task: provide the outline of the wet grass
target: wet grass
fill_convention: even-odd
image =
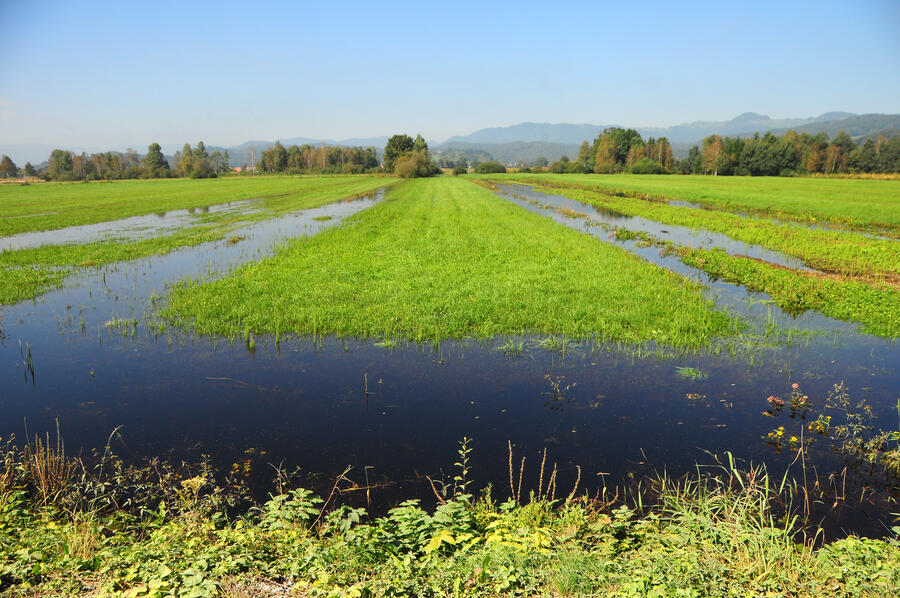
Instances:
[[[65,269],[52,269],[44,267],[0,267],[0,304],[13,304],[25,300],[33,299],[44,292],[60,286],[70,271]]]
[[[282,176],[225,177],[205,180],[175,179],[136,181],[112,181],[88,183],[45,183],[30,185],[0,185],[0,204],[3,208],[3,216],[0,220],[0,237],[31,231],[51,230],[72,226],[89,224],[174,210],[208,206],[249,199],[261,199],[264,206],[273,209],[316,191],[328,189],[347,196],[367,188],[376,188],[387,179],[377,177],[356,175],[306,177]]]
[[[273,258],[244,266],[216,282],[189,281],[172,289],[166,316],[201,332],[236,336],[246,328],[258,333],[273,333],[277,330],[305,334],[409,339],[419,341],[469,337],[485,338],[497,335],[562,335],[572,339],[651,341],[679,347],[698,347],[729,331],[733,323],[726,315],[714,311],[695,284],[581,233],[521,209],[464,180],[443,178],[411,181],[393,189],[388,200],[347,220],[344,226],[284,245]]]
[[[738,241],[763,247],[798,258],[811,268],[826,272],[873,282],[888,282],[900,287],[900,241],[872,238],[859,233],[807,228],[800,226],[775,222],[764,218],[749,218],[723,211],[701,210],[627,197],[620,197],[584,188],[561,188],[537,186],[542,190],[567,197],[608,210],[611,209],[629,216],[638,216],[664,224],[684,226],[696,230],[702,229],[723,234]],[[900,213],[900,196],[898,196],[895,209]]]
[[[300,210],[313,208],[371,191],[386,184],[382,178],[361,177],[320,177],[303,180],[304,191],[298,191],[296,181],[294,193],[269,198],[254,206],[257,210],[250,213],[234,212],[215,214],[203,219],[201,224],[186,227],[170,234],[134,241],[120,241],[112,240],[70,245],[48,245],[36,248],[0,252],[0,290],[0,304],[9,304],[34,297],[57,286],[73,268],[95,267],[117,262],[165,254],[182,247],[190,247],[224,239],[239,226]],[[242,237],[233,236],[227,240],[233,244],[241,241]],[[68,188],[81,188],[70,184]]]
[[[753,291],[763,291],[770,295],[779,307],[789,313],[798,313],[808,310],[817,310],[832,318],[861,323],[863,331],[875,335],[895,338],[900,336],[900,291],[886,286],[873,286],[859,282],[819,277],[793,270],[774,267],[769,264],[748,258],[729,255],[721,250],[710,250],[681,248],[675,251],[686,264],[703,270],[715,278],[742,285]]]
[[[608,192],[619,192],[644,195],[652,198],[684,200],[723,210],[757,213],[781,219],[792,219],[804,222],[826,222],[846,225],[864,230],[875,228],[890,229],[900,235],[900,188],[896,181],[831,178],[672,176],[644,175],[506,175],[505,180],[537,179],[565,184],[573,183]]]

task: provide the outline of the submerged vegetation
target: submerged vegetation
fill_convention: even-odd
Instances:
[[[270,259],[244,266],[222,279],[205,284],[201,281],[187,282],[171,290],[167,317],[188,324],[200,332],[230,335],[248,325],[254,332],[292,331],[301,334],[331,334],[366,337],[406,338],[419,341],[470,336],[484,338],[500,334],[549,333],[579,339],[650,341],[682,347],[699,347],[714,336],[728,333],[732,323],[728,317],[711,309],[711,302],[702,298],[696,285],[615,248],[513,206],[477,186],[456,178],[411,181],[394,189],[385,202],[349,219],[345,226],[285,245]]]

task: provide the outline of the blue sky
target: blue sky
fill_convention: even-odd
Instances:
[[[528,121],[663,126],[698,120],[726,120],[748,110],[778,118],[812,116],[828,111],[900,113],[900,2],[652,2],[586,3],[388,2],[63,2],[2,0],[3,32],[0,41],[0,142],[143,148],[153,140],[169,145],[202,139],[213,146],[300,136],[337,139],[409,132],[435,141],[487,127]]]

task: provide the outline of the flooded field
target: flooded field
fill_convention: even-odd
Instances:
[[[816,436],[809,428],[835,384],[843,383],[855,401],[865,399],[871,406],[875,428],[897,429],[900,351],[893,340],[861,334],[857,325],[808,312],[795,316],[783,312],[764,294],[716,280],[639,239],[619,241],[601,223],[690,244],[721,247],[730,252],[799,267],[793,258],[717,235],[607,214],[569,199],[509,186],[499,190],[502,198],[704,285],[716,308],[743,322],[741,333],[720,337],[699,351],[646,343],[575,341],[556,335],[535,334],[420,342],[291,332],[201,336],[160,316],[170,285],[180,280],[216,280],[242,264],[267,258],[288,239],[316,234],[381,203],[383,193],[264,220],[233,232],[233,238],[135,261],[84,269],[35,301],[0,308],[3,434],[43,433],[59,424],[69,453],[103,447],[114,428],[113,450],[129,458],[171,455],[181,459],[207,455],[223,472],[236,463],[252,462],[254,483],[267,488],[276,467],[299,468],[324,486],[349,464],[355,481],[374,483],[373,500],[383,508],[410,494],[429,500],[428,477],[447,475],[462,437],[473,439],[473,476],[477,486],[507,486],[510,440],[517,460],[526,457],[526,477],[536,477],[543,450],[559,467],[560,486],[572,487],[576,479],[590,492],[660,470],[676,476],[729,451],[738,458],[767,465],[779,478],[787,468],[801,476],[789,438]],[[820,505],[814,510],[834,535],[852,531],[881,536],[891,526],[891,481],[863,464],[836,454],[828,441],[808,445],[808,472],[829,485],[835,472],[856,494],[833,509]],[[790,398],[793,383],[812,401],[812,410],[772,409],[771,396]],[[769,436],[783,426],[784,440]]]

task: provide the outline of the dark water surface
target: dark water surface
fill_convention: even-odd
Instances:
[[[856,326],[811,313],[795,318],[740,287],[707,280],[703,274],[636,242],[614,242],[601,227],[584,227],[585,231],[706,284],[719,309],[728,309],[749,323],[744,341],[723,340],[702,354],[677,354],[656,348],[581,344],[562,354],[537,347],[536,338],[460,341],[381,348],[369,340],[283,337],[258,337],[253,351],[241,339],[201,338],[186,331],[158,328],[152,297],[164,297],[167,284],[183,278],[219,275],[238,263],[267,256],[278,239],[313,233],[377,202],[377,198],[340,203],[257,224],[236,233],[247,238],[235,245],[223,242],[82,273],[38,300],[0,309],[5,340],[0,348],[0,436],[13,432],[54,430],[58,418],[69,452],[103,446],[112,429],[121,425],[122,440],[112,447],[125,456],[208,454],[222,469],[243,458],[249,447],[267,453],[258,459],[259,480],[271,479],[271,463],[332,475],[352,464],[351,479],[386,482],[375,494],[387,503],[413,495],[428,498],[423,475],[449,474],[460,438],[473,438],[473,472],[477,488],[493,482],[497,498],[508,496],[507,440],[514,442],[517,471],[521,455],[526,457],[524,488],[536,488],[542,448],[560,468],[560,492],[567,493],[582,467],[581,487],[596,491],[600,484],[626,481],[629,474],[664,470],[678,475],[712,459],[707,452],[732,451],[738,458],[765,461],[779,480],[795,454],[768,446],[765,434],[781,424],[790,433],[806,424],[783,413],[774,418],[762,417],[768,395],[788,396],[793,381],[820,407],[831,385],[843,381],[855,398],[865,398],[874,406],[877,427],[894,428],[897,424],[894,408],[900,387],[900,351],[895,343],[856,332]],[[889,505],[868,502],[828,514],[830,528],[882,535],[890,525]],[[825,475],[844,463],[822,444],[811,448],[810,457]],[[585,221],[519,202],[569,225],[583,227]],[[33,383],[24,366],[19,342],[31,348],[35,373]],[[510,355],[497,349],[509,340],[523,342],[523,352]],[[679,374],[681,366],[701,370],[707,377],[691,381]],[[137,319],[137,325],[107,326],[115,318]]]

